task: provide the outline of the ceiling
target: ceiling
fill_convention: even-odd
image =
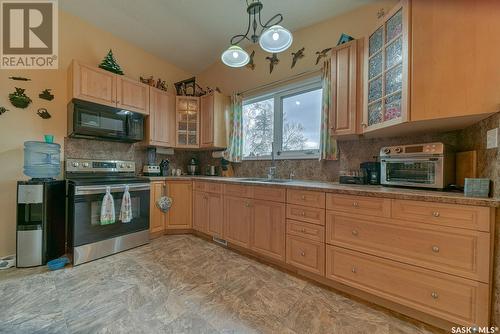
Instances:
[[[221,52],[229,46],[229,40],[233,35],[245,32],[248,18],[246,11],[246,0],[148,0],[144,1],[130,0],[62,0],[58,2],[62,9],[87,21],[98,27],[134,44],[150,52],[191,73],[197,74],[219,59]],[[263,21],[281,12],[284,16],[283,26],[293,31],[340,14],[375,0],[264,0]]]

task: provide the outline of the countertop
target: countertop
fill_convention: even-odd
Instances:
[[[205,176],[167,176],[165,177],[148,177],[151,181],[174,180],[201,180],[211,182],[219,182],[239,184],[265,186],[282,187],[297,189],[319,191],[323,191],[327,193],[332,193],[367,196],[389,198],[393,199],[414,200],[443,203],[480,206],[495,207],[500,206],[500,198],[482,198],[466,197],[461,193],[448,192],[432,190],[426,190],[370,185],[354,185],[340,184],[337,182],[331,182],[307,180],[285,180],[288,182],[266,182],[251,180],[245,180],[249,178]]]

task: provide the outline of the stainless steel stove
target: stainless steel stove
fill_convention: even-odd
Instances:
[[[68,247],[73,251],[73,264],[77,265],[148,243],[149,239],[149,224],[150,186],[149,179],[135,176],[135,162],[130,161],[73,159],[68,159],[65,164],[65,174],[68,185]],[[116,221],[111,224],[101,224],[100,219],[102,200],[106,192],[108,186],[114,201]],[[125,223],[118,220],[123,195],[127,184],[131,195],[132,209],[132,221]]]

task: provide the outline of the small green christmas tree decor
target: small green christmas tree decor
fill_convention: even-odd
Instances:
[[[99,68],[121,75],[123,75],[124,74],[121,68],[116,61],[113,54],[111,48],[108,53],[104,59],[99,66]]]

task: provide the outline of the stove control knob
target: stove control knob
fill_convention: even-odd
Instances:
[[[78,167],[79,165],[79,163],[77,162],[73,162],[72,165],[74,167]]]
[[[131,164],[127,164],[127,166],[125,166],[129,169],[132,168]]]
[[[401,147],[397,147],[396,149],[395,147],[395,152],[397,153],[401,153],[402,151]]]
[[[125,163],[124,165],[123,163],[118,166],[121,168],[125,168]]]
[[[384,148],[383,151],[386,155],[387,154],[391,153],[391,152],[390,148]]]
[[[90,167],[89,166],[89,164],[90,163],[87,162],[83,163],[83,167],[86,168]]]

